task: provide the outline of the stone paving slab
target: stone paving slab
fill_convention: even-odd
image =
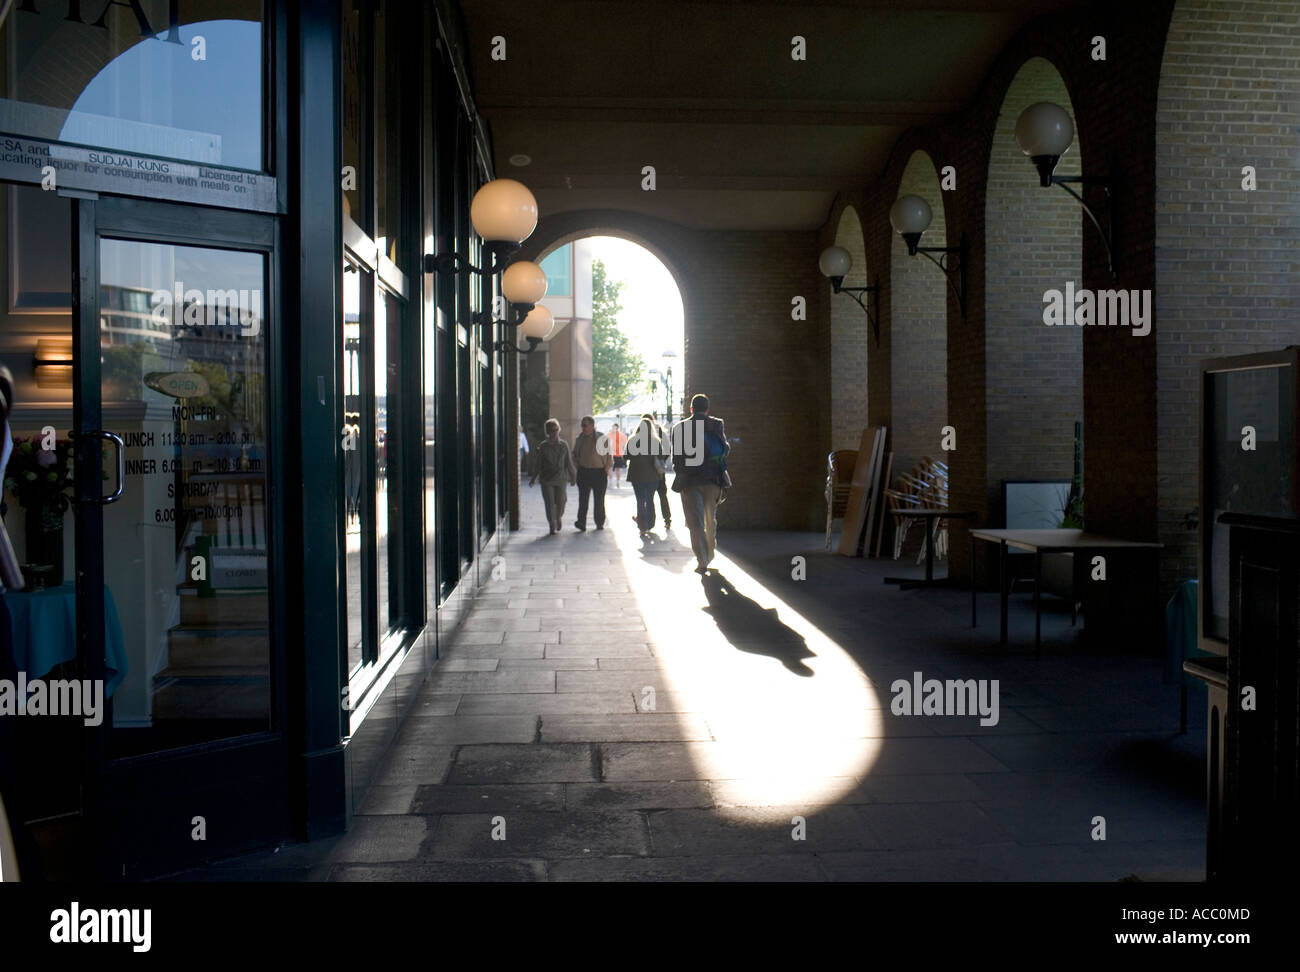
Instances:
[[[497,670],[500,663],[499,657],[464,657],[441,659],[437,664],[438,671],[443,673],[452,672],[491,672]]]
[[[418,788],[417,784],[406,784],[404,785],[375,785],[370,787],[361,806],[357,811],[358,814],[407,814],[413,812],[411,808]]]
[[[529,743],[535,741],[539,720],[534,716],[488,716],[459,715],[421,718],[408,720],[398,732],[396,746],[439,745],[443,746],[482,743]]]
[[[881,847],[879,839],[864,826],[852,807],[832,806],[812,812],[796,807],[736,808],[725,811],[687,809],[656,812],[647,815],[654,856],[821,853],[832,850],[863,849]],[[802,818],[802,839],[795,839],[797,817]]]
[[[642,632],[638,632],[635,640],[605,636],[601,638],[579,638],[575,641],[547,645],[545,654],[549,658],[578,657],[589,657],[593,655],[601,659],[611,657],[629,657],[650,658],[652,654],[649,643]]]
[[[565,785],[565,808],[572,810],[620,810],[624,809],[651,810],[678,808],[709,808],[715,806],[711,786],[706,781],[679,781],[667,783],[660,782],[644,783],[574,783]]]
[[[619,812],[570,811],[562,813],[518,812],[504,814],[505,840],[493,840],[492,835],[495,825],[491,814],[456,814],[439,816],[436,831],[420,852],[423,859],[470,858],[483,859],[533,857],[551,861],[562,859],[615,855],[643,855],[649,853],[649,839],[643,815],[633,811]]]
[[[439,783],[443,781],[452,762],[454,747],[448,745],[436,746],[424,744],[393,746],[375,775],[373,783],[377,785],[403,785]]]
[[[677,740],[710,740],[712,736],[702,717],[697,714],[643,713],[633,715],[567,716],[547,716],[542,719],[540,732],[542,742],[647,742]]]
[[[565,785],[558,783],[528,784],[496,784],[464,785],[448,783],[439,785],[417,787],[412,796],[409,812],[417,814],[466,813],[484,813],[495,814],[519,811],[562,811],[565,807]]]
[[[427,861],[385,864],[356,864],[334,865],[329,871],[328,880],[332,882],[399,882],[422,883],[449,882],[529,882],[548,880],[546,865],[541,861],[522,861],[506,860],[488,861],[472,859],[471,860]]]
[[[376,815],[355,817],[351,828],[343,839],[333,849],[326,859],[326,863],[370,863],[414,860],[418,856],[428,835],[428,818],[411,815]]]
[[[466,695],[473,694],[544,693],[555,691],[556,675],[550,671],[524,671],[520,670],[484,672],[440,672],[436,670],[430,676],[429,685],[433,690],[447,693],[456,692]]]
[[[499,671],[518,670],[547,670],[557,672],[561,671],[598,670],[598,659],[594,657],[540,657],[538,658],[512,658],[500,659],[498,667]]]
[[[753,854],[734,856],[651,857],[643,858],[614,856],[592,859],[558,861],[550,867],[550,880],[569,882],[811,882],[826,880],[826,874],[817,857],[806,854]]]
[[[473,715],[515,715],[519,714],[558,715],[633,713],[637,711],[630,693],[537,693],[508,695],[466,695],[457,710],[458,714]]]
[[[557,782],[582,782],[598,780],[595,749],[587,744],[530,743],[525,745],[505,744],[468,745],[459,747],[447,782],[454,784]]]

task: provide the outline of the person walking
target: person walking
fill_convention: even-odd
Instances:
[[[671,509],[669,503],[667,479],[667,474],[671,469],[671,452],[669,446],[670,441],[662,426],[656,420],[655,425],[655,432],[661,442],[661,449],[667,450],[667,454],[661,453],[657,458],[656,464],[659,471],[659,480],[657,486],[660,509],[665,529],[671,529]]]
[[[589,500],[591,501],[594,522],[596,530],[602,530],[606,519],[605,496],[612,460],[608,438],[596,432],[594,417],[586,416],[581,419],[581,430],[573,445],[572,456],[576,468],[579,502],[575,526],[578,531],[585,531]]]
[[[544,503],[551,536],[560,531],[567,498],[567,485],[577,482],[577,472],[569,445],[559,438],[560,423],[552,417],[545,424],[546,439],[533,450],[534,459],[530,487],[540,478]]]
[[[696,394],[691,400],[691,415],[674,426],[671,436],[675,476],[673,489],[681,494],[684,514],[697,562],[696,572],[704,576],[715,554],[716,534],[716,509],[723,491],[732,485],[726,467],[726,458],[730,448],[723,421],[709,415],[709,401],[706,395]]]
[[[663,477],[659,465],[662,440],[656,434],[652,417],[644,414],[635,434],[627,441],[627,478],[635,493],[637,508],[636,520],[642,537],[646,537],[655,524],[654,498]]]
[[[625,453],[628,436],[620,430],[619,424],[615,423],[612,427],[608,437],[610,443],[612,456],[612,469],[615,488],[619,488],[621,482],[622,470],[627,467],[627,459]]]

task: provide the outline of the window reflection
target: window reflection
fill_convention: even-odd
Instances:
[[[347,627],[348,670],[352,671],[360,666],[362,659],[363,620],[362,609],[362,541],[361,492],[362,482],[361,447],[362,391],[360,300],[361,274],[356,267],[348,266],[343,275],[343,316],[342,329],[344,356],[343,379],[344,429],[341,435],[343,444],[346,554],[345,579]]]
[[[115,164],[110,153],[116,151],[261,171],[263,167],[263,4],[258,0],[135,0],[131,3],[107,4],[97,16],[88,5],[60,2],[13,4],[0,37],[3,89],[0,105],[0,130],[34,138],[71,143],[99,150],[106,168]]]

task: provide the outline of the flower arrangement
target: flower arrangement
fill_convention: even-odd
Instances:
[[[34,436],[27,439],[15,437],[13,450],[5,472],[4,487],[16,496],[20,505],[28,511],[41,510],[45,518],[53,521],[42,525],[47,530],[60,530],[63,513],[71,506],[68,491],[72,488],[74,480],[73,447],[69,439],[56,439],[53,450],[42,448],[43,436]]]

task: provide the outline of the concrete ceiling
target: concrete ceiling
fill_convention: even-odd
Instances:
[[[813,229],[823,224],[836,191],[866,184],[881,170],[900,132],[965,107],[1002,47],[1020,26],[1038,14],[1078,5],[1072,0],[872,0],[838,2],[742,0],[460,0],[466,21],[476,102],[493,135],[497,175],[516,177],[533,189],[543,214],[588,208],[629,210],[704,229]],[[807,61],[791,59],[791,38],[806,37]],[[657,190],[641,190],[643,165],[656,168]],[[506,60],[492,60],[493,37],[506,38]],[[516,153],[531,156],[532,164],[517,168],[508,161]]]

